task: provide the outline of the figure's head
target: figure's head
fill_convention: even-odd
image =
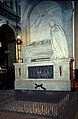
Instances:
[[[50,20],[49,25],[50,27],[54,27],[55,25],[55,21],[54,20]]]

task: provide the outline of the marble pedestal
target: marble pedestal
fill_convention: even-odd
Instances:
[[[15,64],[15,89],[20,90],[44,90],[59,91],[69,91],[71,90],[70,81],[69,63],[69,59],[62,59],[58,60],[52,60],[40,62],[19,63],[15,63],[14,66]],[[53,76],[48,78],[47,74],[48,75],[49,75],[45,69],[46,74],[46,78],[45,76],[41,77],[37,77],[33,78],[32,74],[30,78],[29,75],[29,67],[39,67],[42,66],[50,66],[54,67],[52,69],[52,73],[50,70],[51,74],[49,74]],[[38,73],[37,71],[34,75],[38,74]],[[40,69],[37,70],[40,71]]]

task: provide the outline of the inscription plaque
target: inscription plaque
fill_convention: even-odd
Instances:
[[[35,79],[46,78],[44,79],[51,78],[52,80],[53,76],[53,65],[49,65],[45,66],[34,66],[28,67],[28,78],[33,78],[31,79],[37,78]]]

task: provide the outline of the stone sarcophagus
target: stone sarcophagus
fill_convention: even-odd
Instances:
[[[42,40],[44,41],[39,41],[31,43],[31,44],[25,47],[24,46],[22,50],[23,58],[23,63],[15,63],[15,89],[20,90],[48,90],[65,91],[69,91],[71,89],[70,84],[70,69],[69,71],[70,64],[69,66],[70,59],[66,57],[67,58],[59,58],[54,56],[54,50],[52,48],[51,40]]]
[[[41,60],[39,61],[43,60],[41,61],[50,59],[51,56],[53,51],[52,52],[51,44],[51,40],[48,39],[46,40],[34,42],[27,46],[26,45],[26,49],[24,46],[23,51],[23,62],[26,62],[30,60],[30,62],[34,61],[38,61]]]

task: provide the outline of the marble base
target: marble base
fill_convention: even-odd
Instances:
[[[13,64],[15,65],[15,89],[26,90],[50,90],[55,91],[53,90],[58,91],[70,91],[71,89],[70,76],[70,72],[69,67],[70,69],[69,61],[70,61],[69,59],[65,59],[53,60],[50,59],[50,61],[45,61],[33,62],[21,63],[17,63]],[[41,68],[42,65],[44,67],[47,66],[52,66],[54,67],[50,70],[48,67],[49,70],[48,71],[51,72],[48,74],[52,75],[52,79],[50,76],[48,79],[48,76],[47,70],[44,69],[41,69],[41,72],[40,77],[38,77],[39,76],[38,72],[40,72],[40,69],[34,68],[36,69],[34,71],[30,70],[32,71],[30,73],[32,74],[30,78],[29,76],[29,72],[28,72],[29,67],[39,67]],[[44,76],[45,77],[41,77],[42,75],[43,73],[44,75],[43,71],[45,71],[46,75],[46,77]],[[35,71],[35,75],[37,75],[37,77],[37,78],[33,77],[35,78],[32,77],[34,72]]]
[[[21,81],[17,80],[15,82],[15,89],[20,90],[18,89],[23,90],[44,90],[44,87],[46,90],[59,91],[70,91],[71,87],[70,86],[70,81],[68,80],[54,80],[50,79],[52,80],[46,79],[48,80],[19,80]],[[41,85],[42,83],[42,89],[41,87],[37,87],[37,89],[35,84]]]

